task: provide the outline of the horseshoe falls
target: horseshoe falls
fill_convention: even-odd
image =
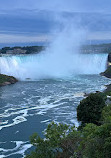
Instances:
[[[51,79],[58,78],[69,78],[79,74],[99,74],[99,73],[104,71],[106,67],[107,55],[108,54],[74,54],[74,53],[66,55],[68,54],[66,54],[61,56],[57,54],[45,54],[45,52],[44,52],[40,54],[29,55],[25,56],[14,56],[4,57],[0,57],[0,72],[3,74],[11,75],[22,81],[24,81],[28,79],[32,80],[31,81],[40,79],[44,79],[53,78]]]

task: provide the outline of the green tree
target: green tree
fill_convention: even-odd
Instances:
[[[7,50],[10,50],[10,47],[5,47],[1,49],[1,53],[4,54],[5,54]]]
[[[107,121],[111,119],[111,104],[110,104],[106,106],[105,106],[102,111],[101,118],[101,120],[102,124],[107,123],[109,122]]]
[[[79,122],[80,120],[83,126],[86,123],[93,123],[99,125],[100,123],[99,121],[101,117],[101,113],[103,108],[105,105],[105,99],[103,94],[101,93],[97,93],[93,94],[93,93],[91,94],[86,98],[81,101],[77,108],[77,118]]]
[[[77,133],[76,129],[75,131],[75,126],[72,127],[68,125],[64,124],[57,124],[53,122],[49,124],[46,130],[44,136],[45,134],[45,139],[40,138],[38,135],[39,134],[33,134],[30,139],[31,143],[32,144],[36,147],[35,151],[30,154],[31,155],[26,156],[26,158],[54,158],[63,156],[63,158],[67,158],[70,154],[70,156],[73,155],[74,151],[73,146],[72,146],[70,145],[74,143],[79,137],[79,132]],[[70,139],[73,138],[72,135],[75,135],[74,139]],[[78,146],[77,142],[75,146],[77,145]]]
[[[106,123],[100,126],[95,125],[90,123],[88,124],[84,127],[82,132],[83,138],[82,142],[80,144],[81,148],[78,149],[81,151],[82,158],[86,157],[87,158],[111,158],[111,119],[108,119],[108,123]]]

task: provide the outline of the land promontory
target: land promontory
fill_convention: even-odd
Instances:
[[[12,76],[4,75],[5,74],[0,74],[0,86],[3,86],[13,84],[17,82],[18,80]]]

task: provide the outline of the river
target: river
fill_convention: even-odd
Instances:
[[[6,157],[9,158],[22,158],[25,154],[29,153],[32,149],[31,145],[29,141],[29,136],[36,132],[42,137],[42,132],[46,128],[48,123],[52,121],[65,123],[72,124],[78,126],[76,115],[76,108],[80,101],[84,98],[84,94],[97,91],[104,91],[104,85],[111,83],[110,79],[100,76],[99,73],[105,70],[107,54],[86,54],[84,55],[79,55],[79,57],[76,56],[74,59],[75,62],[70,64],[70,66],[68,66],[70,62],[64,62],[64,64],[58,61],[58,64],[49,60],[49,59],[43,61],[44,57],[39,57],[39,55],[20,56],[4,57],[0,57],[0,64],[1,72],[10,75],[17,77],[20,81],[16,84],[0,87],[0,158]],[[56,67],[52,67],[56,64]]]

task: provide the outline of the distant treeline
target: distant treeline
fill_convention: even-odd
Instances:
[[[26,54],[39,53],[39,52],[44,50],[46,47],[44,46],[25,46],[23,47],[18,46],[14,47],[2,47],[4,48],[0,49],[0,53],[3,54]],[[80,52],[83,53],[110,53],[111,51],[111,43],[107,44],[103,44],[91,45],[82,45],[80,48]]]
[[[109,44],[99,44],[95,45],[97,44],[93,45],[83,45],[80,49],[81,52],[86,53],[110,53],[111,51],[111,43],[107,43]]]
[[[43,46],[25,46],[23,47],[17,46],[15,47],[2,47],[4,48],[0,49],[0,53],[2,54],[6,54],[8,51],[12,51],[13,52],[13,50],[17,50],[18,49],[27,51],[25,53],[25,54],[38,53],[41,51],[42,51],[46,48]],[[12,53],[12,54],[13,54],[14,53]]]

